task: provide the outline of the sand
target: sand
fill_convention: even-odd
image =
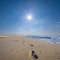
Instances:
[[[8,37],[3,37],[1,38],[0,36],[0,60],[60,60],[60,45],[51,44],[47,42],[44,41],[34,40],[26,38],[24,38],[21,36],[22,37],[18,36],[6,36]],[[32,50],[36,52],[35,53],[38,57],[38,59],[36,59],[32,56],[29,55]]]

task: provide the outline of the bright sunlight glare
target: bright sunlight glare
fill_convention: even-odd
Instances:
[[[28,20],[32,20],[32,16],[30,15],[28,15],[27,18]]]

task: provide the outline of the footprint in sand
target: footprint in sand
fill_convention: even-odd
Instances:
[[[60,58],[57,59],[60,60]]]
[[[16,42],[20,40],[12,40]]]
[[[22,43],[22,46],[25,42],[24,40]]]
[[[41,55],[42,52],[43,51],[39,51]]]

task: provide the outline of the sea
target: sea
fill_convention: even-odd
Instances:
[[[41,40],[46,41],[51,44],[59,44],[60,46],[60,36],[27,36],[25,37],[30,38],[36,40]]]

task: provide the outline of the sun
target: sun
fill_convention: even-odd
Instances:
[[[28,20],[32,20],[32,16],[30,15],[28,15],[27,18]]]

